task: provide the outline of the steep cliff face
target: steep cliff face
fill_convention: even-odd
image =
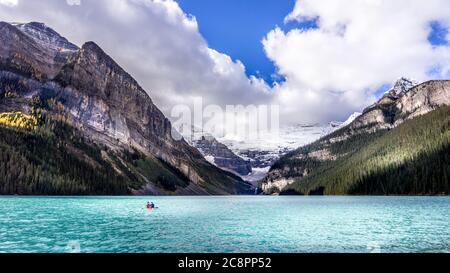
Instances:
[[[241,176],[246,176],[252,172],[252,168],[250,162],[246,161],[232,152],[227,146],[217,141],[215,138],[202,136],[200,139],[194,141],[194,145],[207,159],[209,158],[211,163],[212,163],[223,169],[233,172]]]
[[[350,124],[309,145],[292,152],[282,158],[272,166],[271,171],[261,184],[261,188],[267,193],[295,190],[304,194],[309,194],[319,192],[327,194],[339,194],[358,193],[369,194],[374,192],[357,192],[358,185],[366,184],[369,179],[380,179],[382,171],[385,176],[397,172],[397,178],[385,179],[386,184],[398,179],[414,180],[403,172],[409,168],[401,165],[415,166],[408,175],[417,171],[417,177],[422,177],[422,170],[431,171],[432,165],[419,168],[417,164],[419,158],[430,165],[430,157],[442,163],[446,158],[435,158],[447,152],[450,139],[447,107],[450,103],[450,81],[430,81],[418,85],[404,84],[406,80],[402,79],[376,103],[368,108]],[[424,179],[408,192],[403,185],[382,193],[376,186],[366,188],[371,189],[378,194],[439,193],[425,186],[428,179]],[[442,185],[446,184],[445,168],[440,168],[437,161],[435,173],[441,176],[428,176]],[[420,190],[418,184],[424,186]]]
[[[0,61],[1,65],[0,80],[0,111],[20,111],[31,114],[37,111],[52,119],[64,120],[86,139],[104,148],[104,158],[110,161],[111,157],[119,155],[118,162],[112,163],[118,173],[123,174],[122,168],[132,169],[133,175],[141,180],[140,186],[133,185],[129,190],[135,193],[216,194],[235,194],[252,192],[251,186],[236,176],[221,170],[206,161],[198,151],[190,146],[183,140],[175,140],[172,136],[172,127],[170,122],[153,103],[148,95],[131,76],[127,73],[95,43],[89,41],[79,49],[43,24],[35,23],[24,25],[17,23],[16,27],[6,23],[0,23]],[[146,161],[156,162],[154,167],[164,169],[168,174],[154,177],[153,173],[131,167],[132,163],[125,155],[131,151],[137,153]],[[170,174],[183,180],[174,187],[163,189],[157,179],[166,181]]]
[[[423,115],[436,109],[442,106],[450,104],[450,81],[430,81],[409,90],[406,94],[402,96],[396,101],[395,106],[402,115],[394,122],[397,125],[407,119],[411,119],[418,116]]]
[[[88,41],[77,54],[72,57],[55,78],[55,82],[65,89],[62,99],[66,100],[65,107],[74,117],[76,121],[98,133],[120,140],[120,142],[134,145],[144,152],[148,151],[164,157],[166,151],[173,152],[177,145],[184,146],[185,142],[175,142],[171,136],[171,124],[157,108],[145,92],[132,77],[121,68],[94,43]]]
[[[184,124],[180,124],[177,129],[184,137],[189,144],[197,149],[205,158],[208,161],[212,164],[222,169],[233,173],[243,178],[247,178],[247,175],[252,172],[252,168],[251,163],[236,154],[227,146],[219,141],[213,136],[202,129],[194,125]]]

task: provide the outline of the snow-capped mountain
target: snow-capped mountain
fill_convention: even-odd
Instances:
[[[399,79],[398,79],[394,85],[394,87],[390,90],[387,91],[386,94],[387,95],[398,97],[401,94],[406,92],[417,85],[421,82],[403,77]]]
[[[228,135],[217,139],[228,147],[236,154],[251,163],[252,169],[252,173],[243,177],[246,181],[255,182],[263,178],[268,172],[272,164],[283,155],[300,147],[313,142],[322,137],[340,128],[341,122],[331,122],[327,124],[301,124],[285,126],[281,127],[279,132],[274,132],[260,133],[259,137],[254,139],[241,139]]]
[[[360,112],[354,112],[351,116],[338,127],[341,128],[342,128],[350,124],[357,118],[363,114]]]
[[[371,110],[376,107],[380,104],[389,104],[396,100],[400,97],[405,94],[416,86],[420,84],[421,84],[421,82],[411,79],[403,77],[402,77],[396,81],[392,88],[385,92],[381,98],[380,99],[378,103],[375,103],[365,109],[364,109],[363,113],[367,112]]]
[[[361,114],[359,113],[354,113],[344,122],[333,121],[326,124],[299,124],[282,126],[278,132],[263,132],[259,134],[257,138],[249,139],[243,139],[233,135],[228,135],[215,137],[194,126],[192,126],[190,131],[182,133],[184,137],[189,143],[200,151],[208,161],[223,169],[230,170],[239,175],[247,181],[255,183],[263,178],[269,172],[271,165],[281,157],[289,152],[311,143],[328,134],[349,124]],[[183,127],[188,125],[183,125],[179,128],[179,132],[183,132]]]
[[[51,28],[47,26],[43,23],[35,22],[31,22],[29,23],[11,23],[16,27],[22,31],[25,34],[31,38],[36,42],[46,48],[51,48],[55,50],[64,51],[75,51],[79,50],[78,46],[77,46],[70,42],[55,31]]]

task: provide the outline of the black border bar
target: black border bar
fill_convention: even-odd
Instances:
[[[262,254],[258,253],[238,254],[198,254],[185,253],[181,254],[0,254],[0,263],[2,267],[11,266],[16,269],[30,266],[34,270],[39,268],[46,269],[52,268],[60,271],[79,271],[83,272],[95,270],[115,270],[122,268],[130,272],[136,271],[142,273],[167,271],[168,272],[280,272],[280,270],[286,270],[298,272],[311,272],[306,269],[329,270],[346,270],[362,272],[376,270],[382,272],[396,268],[400,270],[423,268],[430,269],[434,266],[446,266],[450,260],[450,254],[313,254]],[[179,267],[186,264],[186,260],[190,263],[186,266]],[[208,267],[206,261],[210,261]]]

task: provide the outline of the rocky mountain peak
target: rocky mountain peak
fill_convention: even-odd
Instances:
[[[442,106],[450,105],[450,98],[448,95],[450,81],[430,81],[419,84],[415,81],[402,78],[395,84],[394,88],[390,91],[377,102],[364,110],[363,114],[357,117],[354,121],[350,123],[347,131],[341,132],[346,136],[334,139],[339,141],[357,133],[366,132],[374,132],[381,129],[391,129],[396,127],[405,121],[430,112]]]
[[[132,76],[128,73],[94,42],[90,41],[85,43],[79,51],[74,55],[69,64],[65,66],[56,79],[63,85],[71,85],[90,94],[102,97],[104,99],[112,100],[120,103],[124,96],[136,96],[141,98],[141,102],[147,102],[152,105],[152,100],[148,95]]]
[[[387,92],[386,94],[393,96],[398,96],[403,93],[405,93],[420,83],[421,82],[419,82],[415,80],[403,77],[401,77],[401,78],[397,80],[392,89],[388,91]]]
[[[93,52],[99,55],[112,60],[101,48],[101,47],[94,42],[93,41],[89,41],[85,43],[84,43],[82,47],[81,48],[82,51],[88,51]]]
[[[139,85],[130,74],[125,71],[119,64],[115,62],[113,58],[108,55],[102,48],[93,41],[88,42],[84,43],[79,53],[77,62],[91,62],[89,63],[85,63],[86,65],[103,66],[107,67],[112,72],[107,75],[115,74],[119,75],[124,78],[130,81],[134,85],[139,86],[139,89],[143,89]]]
[[[11,24],[45,48],[49,48],[60,51],[76,51],[80,49],[74,44],[70,42],[64,37],[63,37],[54,30],[43,23],[37,22],[32,22],[28,23],[13,23]]]
[[[94,66],[98,65],[102,66],[103,65],[108,67],[113,70],[117,73],[127,75],[130,77],[126,71],[122,68],[105,52],[95,42],[89,41],[84,44],[79,52],[77,62],[86,62],[85,65],[94,65]]]

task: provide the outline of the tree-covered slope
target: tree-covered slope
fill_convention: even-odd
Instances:
[[[78,195],[131,194],[133,190],[139,189],[149,181],[153,182],[161,188],[161,192],[169,194],[189,185],[189,179],[173,170],[158,159],[147,157],[133,150],[114,151],[105,146],[101,146],[84,138],[82,133],[65,122],[45,118],[41,120],[37,126],[31,127],[20,126],[19,119],[24,124],[28,124],[22,113],[14,113],[16,122],[0,120],[0,194],[69,195]]]

